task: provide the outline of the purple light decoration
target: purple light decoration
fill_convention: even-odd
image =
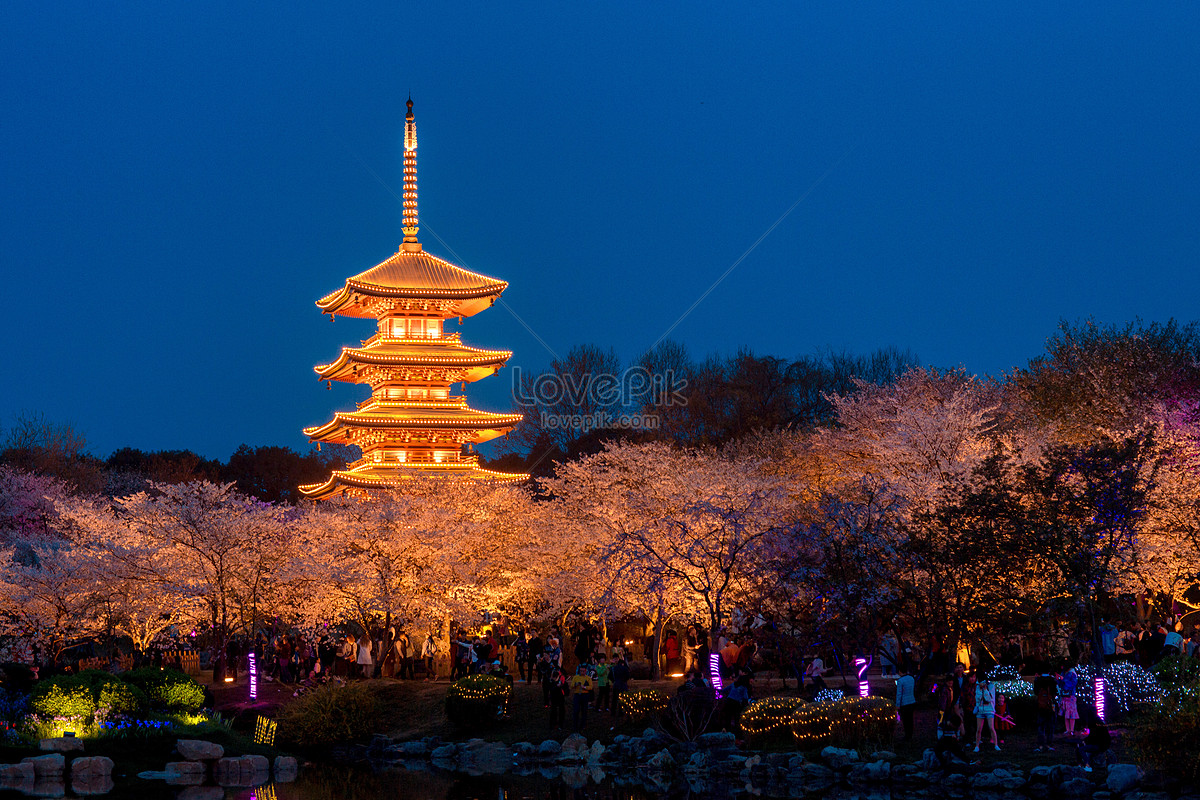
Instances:
[[[247,656],[248,660],[249,690],[249,700],[257,700],[257,671],[256,656],[254,652],[250,651]]]
[[[869,696],[869,684],[866,677],[866,674],[872,659],[861,657],[855,657],[855,664],[858,683],[859,695],[864,698]]]
[[[723,695],[723,686],[720,671],[720,657],[719,653],[710,653],[709,658],[709,666],[712,685],[716,699],[721,699]]]
[[[1094,688],[1095,708],[1098,718],[1102,723],[1106,721],[1106,713],[1105,682],[1103,676],[1097,675],[1094,680]]]

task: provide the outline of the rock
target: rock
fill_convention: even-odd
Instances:
[[[56,779],[51,779],[37,780],[30,788],[21,790],[26,796],[35,797],[56,798],[65,796],[65,786],[61,778]]]
[[[653,728],[645,728],[641,738],[653,740],[658,738],[659,736],[658,732]]]
[[[1094,785],[1091,781],[1084,778],[1074,777],[1063,782],[1059,787],[1060,796],[1068,798],[1090,798],[1094,790]]]
[[[1136,791],[1125,795],[1124,800],[1169,800],[1170,796],[1167,792],[1142,791]]]
[[[1132,764],[1109,764],[1107,778],[1105,784],[1109,791],[1124,794],[1130,792],[1138,786],[1144,776],[1143,770]]]
[[[56,737],[43,739],[39,740],[39,749],[43,751],[49,751],[62,753],[71,752],[84,752],[84,744],[83,740],[75,737]]]
[[[1057,787],[1073,779],[1089,779],[1089,774],[1084,771],[1082,767],[1066,765],[1055,765],[1050,768],[1050,784]]]
[[[507,771],[513,761],[510,746],[503,742],[493,742],[474,747],[469,751],[468,766],[472,766],[482,774],[501,774]]]
[[[298,771],[298,765],[297,761],[294,757],[281,755],[274,759],[272,772],[276,780],[284,782],[289,782],[294,779]]]
[[[530,742],[523,741],[512,744],[514,758],[526,760],[536,757],[537,748]]]
[[[222,758],[215,763],[213,771],[214,781],[220,786],[255,786],[266,782],[269,778],[269,762],[264,756],[248,755],[235,758]]]
[[[890,780],[891,764],[883,759],[868,763],[859,763],[852,766],[847,776],[847,780],[853,785],[874,784],[886,783]]]
[[[728,749],[736,746],[736,738],[734,734],[729,732],[714,732],[703,734],[697,737],[695,741],[696,746],[701,749]]]
[[[113,779],[109,775],[90,777],[77,777],[72,775],[70,783],[72,793],[77,796],[91,796],[108,794],[114,789]],[[180,800],[187,800],[181,793]],[[223,790],[221,795],[223,799]]]
[[[762,756],[759,754],[758,754],[745,758],[744,765],[746,769],[752,769],[762,762]]]
[[[555,757],[561,752],[562,746],[557,740],[547,739],[540,744],[537,749],[538,756],[542,758],[550,758]]]
[[[658,752],[649,759],[646,763],[647,768],[654,771],[665,772],[673,769],[676,765],[675,759],[673,758],[668,750],[665,749]]]
[[[698,751],[693,753],[684,767],[686,771],[694,773],[706,771],[709,767],[710,759],[708,752]]]
[[[577,755],[582,751],[587,749],[588,746],[586,738],[579,734],[573,733],[564,739],[561,746],[561,755]]]
[[[788,770],[793,771],[800,768],[806,761],[805,757],[801,754],[792,754],[788,761]]]
[[[998,792],[1015,791],[1025,786],[1026,780],[1022,777],[1007,770],[998,768],[988,773],[979,773],[972,777],[971,782],[972,789],[977,792],[982,791],[994,791]]]
[[[431,759],[436,760],[448,760],[454,758],[458,749],[455,744],[451,743],[435,748],[430,754]]]
[[[203,740],[192,740],[182,739],[177,741],[176,749],[184,760],[191,761],[213,761],[218,760],[224,756],[224,750],[221,745]]]
[[[969,785],[969,780],[966,775],[959,773],[953,773],[945,776],[942,781],[942,786],[949,792],[961,793],[966,791]]]
[[[183,789],[177,796],[176,800],[224,800],[225,792],[221,787],[211,786],[194,786]]]
[[[804,787],[806,793],[825,789],[833,785],[836,781],[837,777],[833,770],[815,763],[804,763],[796,770],[789,774],[789,780]]]
[[[839,769],[859,760],[859,756],[856,750],[836,748],[837,747],[827,746],[821,752],[821,758],[824,763],[831,768],[835,769]]]
[[[893,752],[885,750],[877,751],[871,754],[871,760],[893,760],[897,758],[897,754]]]
[[[921,769],[928,771],[941,770],[942,766],[935,752],[931,747],[924,750],[920,764]]]
[[[1113,797],[1113,793],[1105,790],[1101,790],[1093,793],[1092,800],[1109,800]]]
[[[1040,783],[1050,784],[1052,767],[1048,766],[1034,766],[1029,773],[1029,781],[1031,784]]]
[[[597,739],[592,745],[590,749],[584,753],[589,764],[595,765],[602,759],[605,754],[606,750],[605,746]]]
[[[929,783],[929,773],[921,769],[919,764],[899,764],[893,766],[891,770],[891,779],[894,786],[908,788],[923,786]]]
[[[375,734],[372,738],[368,748],[372,752],[382,752],[386,750],[392,745],[392,741],[388,736],[381,734]]]
[[[71,777],[73,783],[77,780],[87,781],[91,779],[111,777],[114,763],[110,758],[102,756],[95,757],[80,757],[73,760],[70,767]]]
[[[34,767],[35,780],[51,778],[59,779],[63,777],[65,769],[65,757],[60,753],[54,753],[36,757],[27,757],[22,759],[22,763],[31,763]]]
[[[265,773],[270,771],[270,763],[266,756],[258,755],[246,755],[241,757],[244,763],[248,763],[252,771],[259,773]]]

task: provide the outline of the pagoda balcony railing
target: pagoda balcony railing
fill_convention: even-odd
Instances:
[[[439,398],[433,397],[376,397],[372,396],[356,404],[356,410],[362,410],[367,407],[378,402],[394,402],[398,403],[407,402],[426,404],[435,404],[439,407],[443,406],[457,409],[466,407],[466,396],[455,396]]]
[[[476,455],[469,455],[453,459],[443,459],[439,461],[429,456],[419,457],[410,457],[403,461],[388,459],[377,461],[370,459],[361,459],[348,467],[353,470],[374,466],[426,466],[431,465],[451,467],[456,466],[477,466],[480,458]]]
[[[461,343],[461,332],[452,332],[434,336],[394,336],[389,334],[377,333],[368,339],[362,341],[362,347],[366,347],[376,342],[410,344],[439,343]]]

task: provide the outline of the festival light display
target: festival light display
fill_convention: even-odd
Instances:
[[[1094,699],[1094,705],[1097,716],[1101,722],[1106,722],[1105,682],[1103,676],[1096,676],[1093,683]]]
[[[716,699],[720,700],[723,696],[723,685],[720,670],[720,665],[721,661],[719,653],[714,652],[709,654],[709,668],[711,677],[711,681]]]
[[[319,308],[332,316],[375,319],[378,331],[358,347],[345,347],[335,361],[314,368],[319,380],[369,385],[373,394],[354,411],[336,413],[330,422],[303,430],[312,442],[359,446],[363,456],[343,470],[335,470],[326,481],[299,487],[307,497],[324,498],[344,493],[360,495],[401,485],[415,474],[431,474],[497,481],[524,480],[528,475],[503,473],[481,468],[477,456],[463,451],[507,433],[521,420],[521,414],[496,414],[469,408],[464,396],[451,394],[451,385],[468,383],[493,375],[504,365],[512,352],[474,348],[463,344],[458,333],[445,330],[450,320],[471,316],[492,306],[507,286],[507,282],[470,271],[424,252],[418,238],[416,131],[411,99],[408,99],[404,141],[403,239],[397,253],[378,265],[347,280],[344,287],[316,301]]]
[[[873,659],[864,657],[855,657],[855,665],[858,684],[858,690],[859,696],[864,698],[869,696],[870,690],[869,683],[867,677],[867,672]]]
[[[256,700],[258,693],[258,678],[256,658],[256,654],[252,651],[247,654],[248,664],[249,688],[249,700]]]

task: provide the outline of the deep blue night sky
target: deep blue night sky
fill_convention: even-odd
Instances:
[[[412,90],[419,131],[421,239],[429,251],[512,283],[504,299],[552,349],[562,355],[575,343],[611,344],[626,361],[651,344],[799,198],[805,199],[672,333],[697,357],[745,347],[791,358],[825,347],[864,353],[889,344],[914,349],[926,363],[997,375],[1037,355],[1061,318],[1112,322],[1200,318],[1200,6],[1193,4],[831,4],[571,3],[381,3],[349,11],[327,4],[20,2],[0,9],[0,234],[6,306],[1,323],[0,428],[25,409],[77,425],[100,457],[118,447],[185,448],[223,459],[241,442],[306,447],[300,430],[365,397],[366,388],[319,385],[310,368],[370,334],[371,323],[323,318],[312,302],[395,251],[399,243],[403,101]],[[515,350],[511,365],[540,370],[551,355],[512,315],[498,306],[466,322],[468,343]],[[510,369],[468,390],[477,407],[507,410]]]

